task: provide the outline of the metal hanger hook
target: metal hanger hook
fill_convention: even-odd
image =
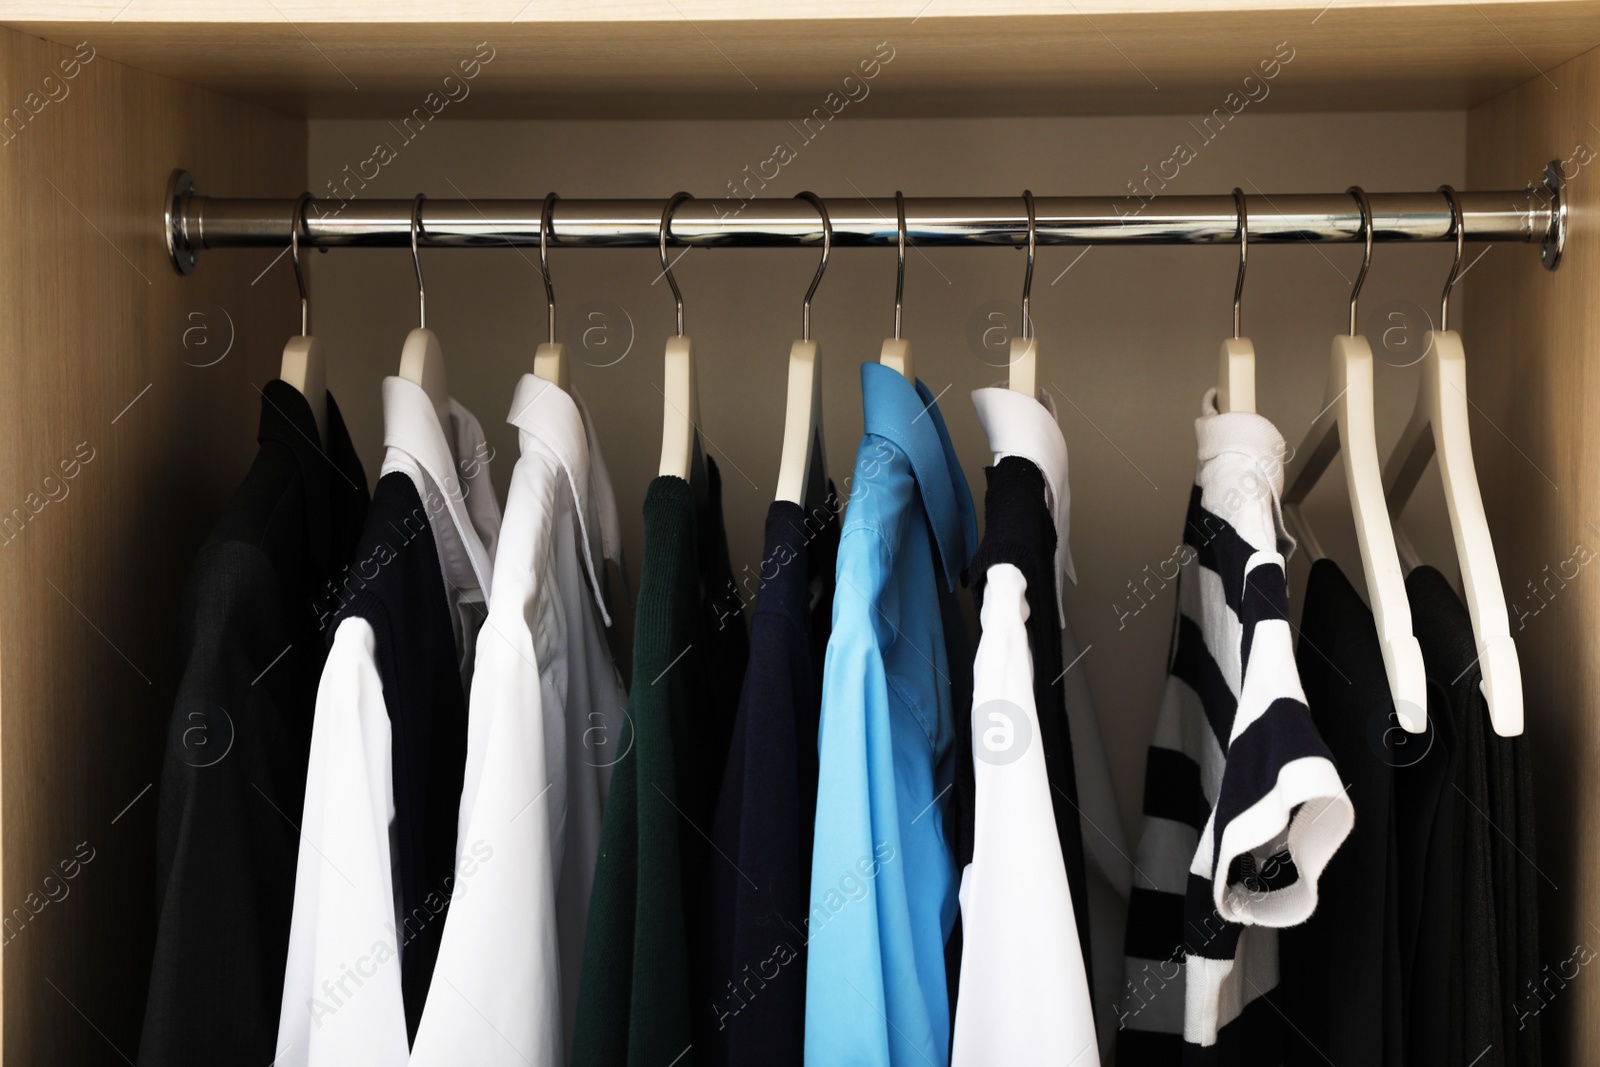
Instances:
[[[548,265],[548,241],[553,225],[553,205],[559,197],[553,190],[545,198],[541,214],[539,237],[540,265],[547,301],[548,342],[554,345],[556,337],[556,320],[553,284]]]
[[[1242,324],[1241,301],[1247,266],[1248,240],[1248,214],[1244,195],[1239,187],[1235,187],[1232,192],[1236,207],[1240,257],[1237,277],[1233,300],[1233,337],[1240,340],[1242,333]]]
[[[1359,186],[1352,186],[1346,191],[1356,198],[1361,216],[1361,234],[1364,240],[1364,247],[1362,265],[1351,291],[1349,310],[1349,335],[1355,337],[1357,326],[1357,303],[1359,294],[1370,266],[1373,246],[1373,234],[1374,224],[1369,202],[1364,190]]]
[[[422,231],[421,212],[422,204],[426,198],[425,194],[420,193],[415,197],[410,223],[410,242],[419,293],[419,328],[426,329],[425,288],[418,249],[419,235]]]
[[[902,315],[905,268],[905,255],[907,243],[907,227],[903,192],[897,190],[895,195],[897,214],[898,252],[893,337],[897,340],[902,338]]]
[[[673,295],[676,309],[676,330],[679,337],[684,336],[684,301],[680,290],[672,271],[667,252],[672,217],[679,204],[693,197],[689,193],[680,191],[672,196],[664,207],[659,230],[659,247],[662,269]]]
[[[1031,286],[1034,272],[1036,245],[1036,219],[1034,199],[1030,190],[1024,190],[1023,197],[1026,206],[1028,223],[1027,234],[1027,262],[1021,306],[1022,310],[1022,339],[1027,340],[1033,338],[1033,327],[1030,308]]]
[[[802,331],[802,340],[811,341],[811,302],[826,270],[831,250],[832,230],[830,217],[824,202],[815,194],[809,191],[803,191],[795,195],[797,199],[805,199],[816,208],[822,224],[823,244],[822,254],[815,274],[803,300]]]
[[[294,215],[291,221],[291,252],[294,271],[300,295],[302,318],[302,327],[301,336],[307,336],[309,332],[309,306],[308,289],[303,272],[299,252],[299,236],[301,228],[305,225],[307,207],[313,199],[311,192],[303,192],[297,200]]]
[[[1446,197],[1451,209],[1452,221],[1452,229],[1455,239],[1455,253],[1451,268],[1443,289],[1441,301],[1441,310],[1440,331],[1449,330],[1449,308],[1451,292],[1460,275],[1464,248],[1464,217],[1458,197],[1452,186],[1443,185],[1437,190]]]

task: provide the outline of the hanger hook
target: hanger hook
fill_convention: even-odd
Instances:
[[[1036,219],[1034,199],[1030,190],[1024,190],[1023,197],[1027,212],[1027,262],[1022,299],[1022,339],[1027,340],[1033,338],[1033,327],[1030,309],[1031,287],[1034,272],[1036,241]]]
[[[1355,337],[1357,324],[1357,300],[1370,266],[1373,244],[1373,233],[1374,225],[1369,202],[1364,190],[1359,186],[1352,186],[1346,191],[1356,198],[1361,216],[1361,235],[1364,241],[1364,248],[1362,265],[1351,291],[1349,310],[1349,335]]]
[[[897,275],[893,337],[897,340],[901,339],[903,294],[905,267],[905,255],[907,243],[907,227],[903,192],[897,190],[895,196],[897,212],[898,247]]]
[[[1464,217],[1456,192],[1450,185],[1443,185],[1437,190],[1446,197],[1451,209],[1452,220],[1451,229],[1455,238],[1455,252],[1451,269],[1444,286],[1441,303],[1440,331],[1449,329],[1449,306],[1451,293],[1460,273],[1463,256],[1464,230]]]
[[[556,319],[553,286],[548,264],[548,241],[553,225],[553,205],[560,197],[553,191],[547,194],[542,208],[540,230],[540,267],[547,299],[548,342],[554,345],[556,338]]]
[[[1232,192],[1237,212],[1240,258],[1233,303],[1233,335],[1235,339],[1241,339],[1242,327],[1241,301],[1247,266],[1248,234],[1248,214],[1245,199],[1241,188],[1235,187]]]
[[[817,209],[822,224],[823,242],[822,255],[817,269],[803,302],[803,319],[802,340],[811,341],[811,302],[826,270],[831,249],[832,230],[830,216],[823,201],[811,191],[803,191],[796,194],[796,198],[805,199]]]
[[[299,253],[299,236],[301,228],[306,225],[306,211],[313,198],[311,192],[303,192],[297,201],[294,216],[291,221],[291,250],[293,267],[300,296],[302,316],[302,336],[307,336],[309,332],[309,306],[308,289],[303,273]]]
[[[670,235],[671,220],[678,206],[683,202],[692,198],[691,194],[681,191],[671,196],[664,208],[659,229],[659,246],[662,268],[674,297],[676,308],[676,324],[677,336],[684,337],[684,303],[681,292],[671,269],[667,254],[667,245]]]
[[[425,194],[420,193],[415,197],[410,223],[410,242],[419,293],[419,328],[426,328],[425,289],[418,248],[419,235],[422,231],[421,212],[422,204],[426,198]]]

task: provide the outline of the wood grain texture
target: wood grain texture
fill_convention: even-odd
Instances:
[[[851,117],[961,116],[1210,112],[1285,41],[1297,53],[1294,65],[1268,85],[1277,110],[1460,108],[1483,101],[1600,43],[1600,2],[1400,3],[1109,3],[991,4],[970,0],[856,3],[834,0],[809,7],[728,1],[604,4],[512,0],[450,4],[366,2],[335,5],[231,0],[198,8],[191,0],[115,0],[91,4],[10,5],[3,23],[69,45],[88,37],[107,57],[297,114],[401,120],[485,41],[496,56],[445,114],[486,118],[802,118],[833,92],[861,98]],[[882,41],[895,51],[893,62],[868,84],[843,84]]]
[[[1578,944],[1600,951],[1600,790],[1595,773],[1600,748],[1600,566],[1600,532],[1600,315],[1600,215],[1600,129],[1600,52],[1590,52],[1472,110],[1469,121],[1469,181],[1476,187],[1516,188],[1539,179],[1547,160],[1565,160],[1572,205],[1564,262],[1552,275],[1525,257],[1491,249],[1464,282],[1471,290],[1463,335],[1476,414],[1472,427],[1476,461],[1511,613],[1526,692],[1526,729],[1535,761],[1542,932],[1541,959],[1559,979],[1524,1004],[1541,1016],[1547,1063],[1593,1063],[1600,1044],[1600,984],[1586,975],[1561,985]]]
[[[276,374],[278,354],[299,317],[287,258],[252,287],[271,254],[230,256],[190,279],[179,278],[168,264],[158,215],[170,167],[181,160],[262,196],[300,188],[306,168],[304,123],[122,66],[88,48],[69,78],[74,49],[0,29],[0,102],[29,116],[0,132],[0,293],[0,583],[0,904],[3,908],[3,1058],[10,1064],[119,1063],[136,1055],[153,928],[155,780],[177,677],[176,610],[189,560],[254,454],[260,384]]]

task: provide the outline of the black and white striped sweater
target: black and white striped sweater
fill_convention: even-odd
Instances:
[[[1126,978],[1119,1009],[1119,1062],[1142,1065],[1173,1063],[1279,1064],[1279,1015],[1262,997],[1278,984],[1276,928],[1301,923],[1315,908],[1317,877],[1353,825],[1353,811],[1332,760],[1310,718],[1297,672],[1288,611],[1284,554],[1293,549],[1278,506],[1287,447],[1269,420],[1252,413],[1217,414],[1210,393],[1196,427],[1200,454],[1179,556],[1178,606],[1163,702],[1147,759],[1143,831],[1138,849],[1126,934]]]

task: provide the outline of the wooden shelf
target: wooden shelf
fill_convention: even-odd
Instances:
[[[477,52],[494,57],[456,93],[462,118],[802,118],[836,92],[851,117],[1181,113],[1225,107],[1228,93],[1270,95],[1274,111],[1445,109],[1472,106],[1600,44],[1600,0],[1484,3],[1271,2],[983,3],[978,0],[826,1],[805,6],[689,0],[599,5],[563,0],[509,0],[452,4],[374,0],[337,6],[293,0],[246,0],[204,5],[188,0],[107,0],[70,4],[20,1],[0,23],[62,44],[83,41],[119,62],[304,116],[401,118],[445,90],[444,79]],[[1271,81],[1246,86],[1244,79],[1276,56],[1293,55]],[[845,83],[876,55],[891,57],[871,80]]]

